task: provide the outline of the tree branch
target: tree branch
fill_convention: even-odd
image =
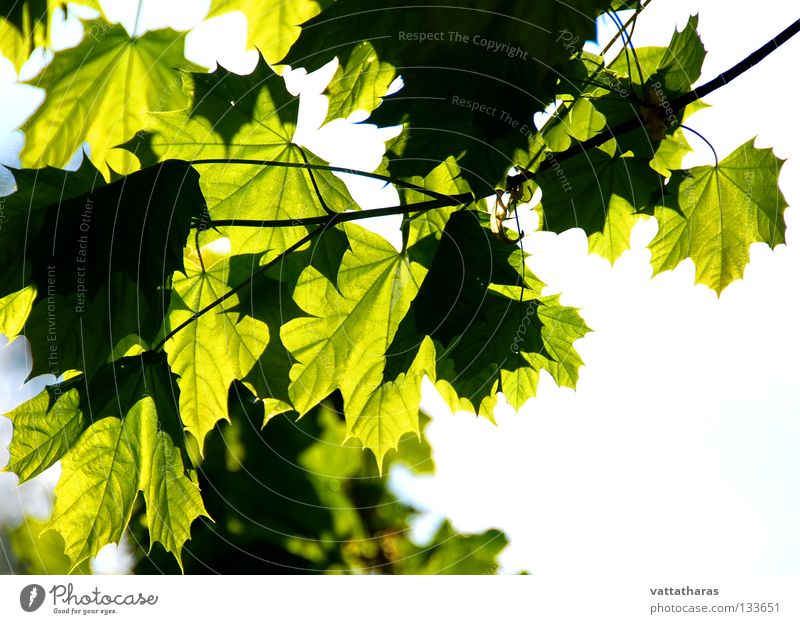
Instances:
[[[756,65],[789,40],[800,31],[800,18],[775,37],[746,58],[707,83],[675,99],[671,104],[678,110],[699,99],[725,85]]]
[[[274,161],[250,159],[233,158],[231,159],[200,159],[187,161],[192,165],[215,164],[270,166],[325,171],[347,174],[378,180],[403,188],[416,191],[436,199],[445,200],[453,197],[415,184],[380,174],[336,166],[307,163],[296,163],[281,161]]]
[[[207,223],[200,223],[194,227],[219,227],[223,226],[260,228],[265,227],[295,227],[317,225],[324,225],[330,227],[339,223],[377,217],[427,211],[439,208],[466,205],[476,200],[472,193],[463,193],[458,195],[411,204],[342,213],[332,213],[325,215],[292,219],[259,220],[255,219],[230,219],[214,220]]]
[[[800,20],[797,20],[778,35],[747,57],[712,80],[697,88],[680,96],[669,104],[673,111],[677,112],[693,102],[725,85],[756,65],[790,39],[800,31]],[[605,130],[587,140],[573,145],[568,149],[559,153],[551,153],[552,157],[542,162],[537,171],[542,172],[554,167],[566,160],[602,144],[611,139],[628,132],[638,127],[644,128],[643,122],[638,116]],[[532,177],[524,172],[515,176],[508,176],[507,181],[507,188],[515,188]]]

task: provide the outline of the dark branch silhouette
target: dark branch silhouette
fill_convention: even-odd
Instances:
[[[476,200],[472,193],[465,193],[453,196],[442,195],[442,199],[437,199],[405,205],[355,211],[342,213],[330,212],[329,214],[311,217],[266,220],[248,219],[229,219],[213,220],[209,222],[200,223],[195,227],[220,227],[224,226],[261,228],[266,227],[295,227],[317,225],[324,225],[330,227],[339,223],[377,217],[427,211],[439,208],[466,205]]]
[[[675,113],[697,100],[727,84],[756,65],[790,39],[800,31],[800,20],[798,20],[750,55],[712,80],[697,88],[676,98],[673,102],[667,102]],[[559,153],[552,153],[552,157],[543,161],[536,171],[540,172],[547,170],[568,159],[585,152],[593,147],[597,147],[611,139],[640,127],[644,129],[644,122],[637,116],[627,121],[605,130],[585,141],[573,145],[568,149]],[[513,188],[530,179],[530,175],[522,173],[515,176],[509,176],[507,180],[507,188]]]

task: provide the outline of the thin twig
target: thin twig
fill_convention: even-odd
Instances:
[[[561,104],[551,117],[546,121],[539,134],[543,137],[545,132],[549,129],[551,125],[562,118],[580,98],[576,98],[570,102]],[[635,23],[636,19],[652,0],[644,0],[634,13],[623,25],[623,30],[627,28],[631,23]],[[617,31],[600,53],[601,58],[605,55],[620,36],[622,36],[622,29]],[[543,140],[542,144],[534,156],[530,158],[526,166],[528,168],[532,167],[546,148]],[[599,65],[587,79],[592,81],[606,67],[603,65]],[[622,53],[626,52],[626,48],[623,44],[623,48],[611,63],[612,65]]]
[[[638,16],[646,7],[652,0],[645,0],[635,11],[633,15],[623,24],[624,28],[627,28],[631,23],[635,21]],[[611,39],[603,49],[600,54],[600,56],[604,56],[609,50],[616,41],[621,35],[621,31],[618,31]]]

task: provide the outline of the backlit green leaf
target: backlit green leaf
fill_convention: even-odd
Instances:
[[[231,219],[269,220],[274,219],[295,219],[324,215],[325,211],[314,188],[315,181],[328,208],[340,213],[355,207],[342,181],[328,172],[307,170],[270,165],[225,163],[233,159],[251,159],[301,165],[308,161],[315,164],[326,164],[292,142],[298,111],[298,99],[287,92],[283,81],[262,59],[255,71],[248,76],[239,76],[223,69],[211,74],[186,74],[184,87],[192,100],[191,108],[185,110],[151,115],[147,124],[148,133],[139,141],[131,141],[126,147],[147,163],[172,158],[187,160],[218,159],[220,164],[198,164],[194,166],[201,174],[201,184],[212,220]],[[258,228],[233,228],[219,225],[219,231],[232,241],[233,254],[265,253],[264,262],[305,236],[305,227]],[[203,243],[220,236],[213,229],[200,235]]]
[[[65,552],[74,566],[94,555],[106,544],[119,542],[131,515],[136,494],[140,488],[142,440],[143,429],[146,425],[141,410],[133,410],[124,421],[111,417],[103,419],[91,425],[62,459],[62,476],[56,487],[52,516],[45,529],[56,529],[65,540]]]
[[[207,515],[196,484],[185,475],[182,457],[166,433],[159,430],[155,406],[151,398],[145,398],[135,404],[123,420],[112,417],[103,418],[89,427],[63,459],[63,476],[56,488],[56,497],[52,516],[45,529],[56,529],[66,542],[65,552],[74,567],[85,559],[94,556],[107,543],[118,543],[129,521],[137,493],[142,489],[147,506],[147,518],[152,544],[157,540],[181,562],[181,548],[188,537],[191,524],[198,516]]]
[[[4,334],[10,340],[17,336],[21,331],[30,312],[34,301],[36,297],[36,288],[31,285],[19,291],[0,298],[0,333]]]
[[[145,111],[178,109],[186,106],[186,98],[181,89],[177,68],[192,67],[183,57],[184,36],[171,30],[152,31],[132,39],[121,25],[112,25],[99,20],[85,24],[95,35],[86,37],[79,46],[56,53],[52,62],[28,83],[46,90],[47,98],[23,127],[27,139],[20,158],[25,167],[64,166],[85,141],[89,143],[88,155],[95,166],[108,178],[109,168],[122,173],[133,171],[138,166],[130,154],[113,148],[132,137],[144,124]]]
[[[372,450],[375,455],[379,469],[383,468],[385,454],[390,450],[396,449],[403,435],[407,433],[416,433],[419,437],[419,406],[421,398],[421,384],[424,374],[435,375],[435,351],[433,343],[429,338],[425,338],[416,357],[407,373],[401,373],[395,380],[384,383],[372,391],[369,385],[357,386],[346,405],[345,417],[348,425],[346,437],[358,439],[364,447]]]
[[[167,551],[173,554],[182,568],[181,552],[184,544],[190,537],[190,526],[200,516],[209,517],[204,507],[197,483],[187,476],[181,453],[174,445],[170,436],[157,428],[158,419],[153,401],[148,398],[142,400],[134,409],[140,411],[142,420],[141,469],[141,484],[147,508],[146,518],[150,537],[150,548],[156,542],[161,543]]]
[[[44,390],[39,395],[17,407],[6,415],[12,422],[14,428],[11,443],[9,447],[10,461],[4,470],[16,473],[21,483],[29,480],[51,466],[69,450],[79,437],[85,426],[84,416],[79,405],[79,396],[76,390],[70,390],[62,395],[53,395],[52,391]]]
[[[291,320],[281,328],[281,339],[298,363],[292,367],[289,391],[294,407],[302,415],[336,389],[341,389],[347,403],[356,391],[377,388],[382,379],[386,351],[421,284],[426,272],[423,267],[397,251],[384,239],[357,226],[347,225],[346,229],[351,247],[343,258],[336,286],[313,268],[306,269],[301,277],[294,295],[297,305],[309,316]]]
[[[224,305],[215,310],[202,316],[168,341],[165,346],[171,368],[179,377],[181,418],[188,431],[195,437],[201,448],[206,435],[218,420],[227,418],[228,389],[234,379],[242,379],[249,373],[270,341],[266,324],[253,318],[227,311]],[[188,255],[185,262],[185,274],[175,274],[167,330],[175,329],[205,307],[227,293],[230,287],[228,262],[225,258],[206,266],[199,258]],[[233,307],[239,300],[232,298],[225,303]]]
[[[345,66],[339,66],[325,92],[328,97],[329,105],[326,121],[347,117],[357,110],[371,112],[380,104],[395,76],[394,67],[380,61],[371,43],[365,41],[356,46],[351,53]]]
[[[562,232],[575,227],[581,227],[589,238],[589,250],[613,261],[629,248],[631,229],[636,222],[647,217],[641,212],[659,200],[662,193],[662,179],[644,159],[612,157],[600,150],[595,149],[582,156],[572,159],[549,169],[536,178],[542,190],[543,229],[556,232]]]
[[[659,223],[659,232],[650,245],[653,266],[656,273],[675,268],[684,258],[691,258],[695,264],[697,280],[719,293],[731,282],[742,277],[749,258],[751,243],[763,242],[773,247],[785,240],[785,224],[782,216],[787,203],[778,186],[778,178],[783,161],[777,158],[771,150],[755,148],[753,140],[738,148],[716,166],[702,166],[674,173],[668,184],[664,205],[657,208],[655,214]]]
[[[315,16],[327,2],[310,0],[213,0],[208,17],[214,17],[238,10],[246,16],[248,23],[248,46],[259,50],[270,64],[275,64],[283,58],[300,33],[300,24]]]

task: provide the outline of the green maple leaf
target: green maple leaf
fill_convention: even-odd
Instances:
[[[4,334],[9,340],[15,338],[22,330],[29,315],[36,297],[36,289],[32,286],[28,286],[19,291],[11,293],[0,299],[0,333]]]
[[[177,109],[186,105],[186,98],[180,88],[178,67],[191,67],[183,57],[184,35],[168,30],[149,32],[131,39],[123,27],[98,20],[85,25],[96,35],[85,38],[77,47],[58,52],[42,72],[28,83],[46,90],[48,96],[23,127],[27,140],[19,158],[25,167],[64,166],[85,140],[89,145],[89,158],[105,177],[109,177],[109,166],[115,171],[126,173],[135,170],[137,164],[130,154],[114,148],[131,138],[144,124],[144,115],[147,111]]]
[[[143,422],[141,411],[131,413],[124,422],[114,418],[101,419],[88,428],[62,459],[63,475],[56,486],[53,512],[45,530],[56,529],[65,540],[65,553],[74,565],[93,556],[107,543],[118,543],[130,518],[141,478],[140,451]]]
[[[585,231],[589,240],[589,250],[614,262],[630,245],[630,233],[634,224],[647,216],[641,212],[653,205],[663,192],[661,176],[653,170],[643,158],[610,156],[600,149],[589,151],[585,157],[571,159],[538,175],[536,179],[542,190],[543,229],[556,232],[562,232],[574,227],[580,227]]]
[[[184,74],[184,87],[191,97],[192,105],[186,110],[151,115],[146,126],[148,132],[126,146],[147,163],[173,158],[189,161],[219,159],[219,164],[196,164],[195,168],[201,173],[201,187],[207,202],[211,219],[248,219],[252,220],[293,219],[326,215],[314,185],[319,189],[329,210],[342,212],[355,207],[342,181],[327,171],[310,172],[304,169],[252,164],[225,164],[230,159],[247,159],[302,165],[307,161],[319,165],[327,164],[293,143],[299,100],[288,93],[283,82],[262,59],[253,73],[247,76],[239,76],[221,68],[212,74]],[[302,238],[307,231],[304,227],[236,228],[221,226],[217,229],[231,240],[234,254],[270,252],[261,260],[267,261]],[[220,236],[211,229],[201,235],[202,243]]]
[[[425,268],[397,251],[382,238],[358,226],[346,225],[346,230],[350,244],[350,250],[344,255],[335,285],[312,267],[303,272],[294,293],[295,303],[310,316],[293,319],[281,327],[281,340],[296,361],[290,372],[289,394],[295,408],[302,416],[336,389],[340,389],[345,400],[345,413],[350,434],[362,439],[381,460],[387,449],[395,445],[403,433],[416,430],[417,410],[409,420],[406,403],[388,416],[393,423],[367,431],[361,422],[366,419],[386,417],[380,411],[380,401],[391,393],[391,401],[403,403],[405,394],[402,390],[404,379],[396,379],[396,387],[379,389],[383,380],[386,352],[425,276]],[[407,417],[403,423],[396,419],[401,415]],[[369,398],[376,389],[381,395]]]
[[[85,419],[80,407],[80,398],[77,391],[71,390],[59,396],[46,389],[36,396],[5,415],[13,422],[14,431],[9,449],[10,461],[4,470],[16,473],[21,483],[28,480],[43,472],[63,456],[76,441],[85,427]]]
[[[450,217],[425,282],[388,353],[390,365],[387,377],[409,368],[412,350],[420,335],[429,335],[437,346],[435,371],[426,371],[452,409],[470,411],[491,419],[498,392],[502,391],[515,408],[534,395],[541,369],[549,371],[560,385],[574,387],[582,361],[571,344],[589,331],[575,309],[561,306],[556,297],[542,297],[543,284],[523,268],[521,250],[499,241],[479,223],[474,213],[460,212]]]
[[[71,447],[89,423],[109,417],[122,418],[142,398],[149,397],[157,404],[161,428],[171,436],[175,446],[184,449],[183,438],[177,404],[179,390],[172,377],[164,354],[144,353],[124,357],[103,366],[89,379],[84,375],[71,375],[62,383],[50,387],[32,399],[20,405],[6,415],[14,424],[14,433],[9,450],[11,458],[7,470],[15,472],[23,482],[49,467]]]
[[[40,254],[33,252],[30,245],[24,247],[24,242],[37,236],[46,223],[53,221],[55,210],[50,212],[51,206],[56,208],[63,202],[67,202],[83,195],[90,195],[95,189],[106,184],[99,172],[85,160],[77,171],[67,171],[50,167],[32,170],[22,169],[11,169],[16,183],[16,190],[10,195],[3,198],[3,226],[0,230],[0,264],[4,267],[2,271],[3,277],[0,281],[0,291],[3,295],[17,291],[26,285],[29,277],[24,266],[25,259],[36,263]],[[46,289],[46,282],[39,287]]]
[[[351,438],[359,440],[365,448],[369,448],[374,453],[380,473],[382,472],[386,453],[390,450],[397,449],[401,439],[407,433],[415,433],[419,439],[419,407],[421,399],[421,383],[424,375],[435,376],[435,348],[430,338],[424,338],[418,353],[407,372],[401,374],[394,380],[386,382],[373,389],[370,384],[356,386],[345,407],[345,416],[347,424],[346,440]]]
[[[627,55],[623,52],[609,65],[608,69],[630,79],[635,89],[656,81],[663,87],[666,94],[670,99],[678,94],[689,91],[693,83],[699,79],[706,52],[697,30],[699,16],[695,15],[690,18],[682,31],[675,30],[669,44],[665,47],[642,47],[636,49],[637,64],[631,52]]]
[[[357,110],[371,112],[377,108],[395,77],[395,71],[392,65],[380,61],[377,53],[370,42],[364,41],[357,45],[350,54],[345,66],[339,66],[325,91],[329,101],[329,106],[326,121],[347,117]]]
[[[670,42],[660,58],[654,72],[653,72],[669,93],[683,93],[689,91],[693,83],[699,79],[706,52],[697,31],[698,21],[698,15],[690,17],[683,30],[674,32]]]
[[[16,0],[4,8],[4,15],[0,16],[0,53],[10,59],[18,72],[36,47],[52,47],[50,23],[54,13],[61,12],[66,16],[67,7],[63,0]],[[100,11],[100,6],[98,0],[78,0],[73,3]]]
[[[4,199],[4,223],[0,231],[0,261],[5,269],[0,279],[0,295],[17,292],[21,287],[35,287],[36,296],[25,322],[25,333],[31,343],[33,362],[32,375],[78,370],[91,374],[110,359],[121,346],[124,354],[134,338],[146,346],[160,329],[168,297],[168,283],[173,271],[182,267],[184,246],[192,219],[202,214],[204,202],[198,183],[198,173],[185,163],[167,161],[108,184],[87,159],[76,173],[50,168],[14,171],[19,190]]]
[[[183,568],[181,553],[184,544],[190,537],[190,528],[195,519],[201,516],[210,517],[205,509],[196,480],[187,476],[181,452],[174,445],[170,435],[156,427],[157,419],[154,403],[149,399],[145,399],[129,413],[129,419],[140,405],[145,420],[140,458],[142,469],[140,484],[147,507],[146,518],[150,536],[150,550],[157,541],[177,559],[179,565]]]
[[[246,16],[248,24],[248,34],[247,41],[248,47],[257,49],[270,64],[275,64],[283,58],[300,33],[300,24],[317,15],[327,2],[311,0],[213,0],[208,17],[214,17],[238,10]]]
[[[537,310],[538,319],[542,323],[541,338],[544,349],[536,354],[537,364],[549,372],[557,384],[563,387],[577,388],[579,368],[584,364],[574,345],[577,340],[585,336],[589,331],[577,308],[562,306],[558,296],[541,297],[541,304]]]
[[[65,552],[74,567],[97,552],[107,543],[118,543],[129,521],[137,493],[144,491],[152,542],[158,540],[180,561],[180,551],[189,534],[190,525],[199,516],[206,515],[197,487],[184,473],[182,459],[166,434],[158,431],[155,407],[151,399],[145,398],[136,404],[123,420],[109,416],[92,424],[63,458],[63,475],[56,487],[52,517],[44,529],[56,529],[65,539]]]
[[[21,31],[14,25],[6,19],[0,17],[0,53],[12,62],[16,70],[19,71],[28,58],[32,49],[29,41]]]
[[[251,317],[228,311],[221,306],[201,316],[166,342],[165,347],[171,369],[179,376],[181,420],[186,428],[197,440],[201,449],[206,435],[218,420],[227,418],[228,389],[234,380],[244,378],[254,366],[269,342],[269,332],[266,324]],[[175,273],[172,297],[165,330],[175,329],[227,293],[231,287],[228,261],[224,257],[212,262],[210,256],[201,258],[187,251],[184,267],[185,274]],[[226,305],[236,306],[238,299],[231,297]]]
[[[742,277],[749,258],[750,244],[763,241],[772,247],[785,241],[785,225],[782,214],[787,205],[778,185],[778,176],[783,163],[770,149],[756,149],[752,140],[736,150],[716,166],[702,166],[674,173],[669,182],[663,205],[656,208],[655,215],[659,223],[659,232],[650,245],[653,266],[656,273],[675,268],[684,258],[691,258],[695,264],[697,281],[707,285],[718,293],[733,281]]]
[[[354,438],[373,451],[381,470],[387,451],[395,449],[405,433],[419,434],[419,402],[423,375],[436,376],[434,344],[426,338],[406,350],[406,354],[417,353],[405,368],[392,367],[386,371],[384,355],[428,271],[417,260],[429,262],[450,217],[457,208],[448,207],[409,215],[403,228],[406,252],[397,252],[388,243],[356,226],[347,226],[350,250],[328,265],[339,269],[323,273],[325,253],[314,252],[319,268],[304,270],[295,289],[294,299],[298,306],[315,317],[295,318],[281,328],[282,342],[299,363],[292,368],[288,393],[295,408],[302,414],[337,388],[343,393],[348,438]],[[449,159],[423,179],[411,178],[409,182],[445,193],[463,193],[467,188],[453,159]],[[416,190],[402,189],[402,201],[409,205],[423,200],[424,195]],[[375,329],[367,332],[357,329],[362,325]]]

